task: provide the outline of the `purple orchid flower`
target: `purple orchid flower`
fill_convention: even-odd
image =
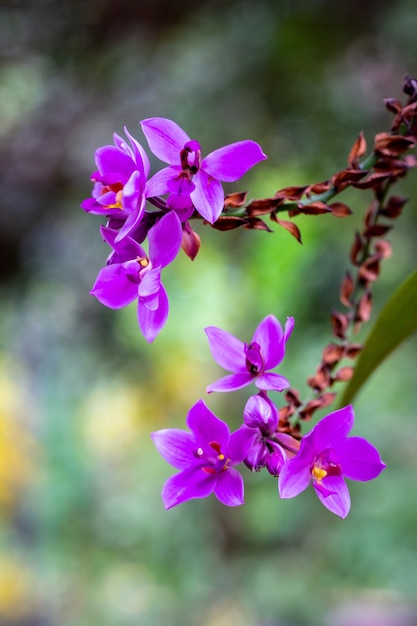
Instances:
[[[213,358],[223,368],[234,373],[213,383],[207,387],[207,392],[222,391],[234,391],[254,382],[259,389],[281,391],[290,386],[289,382],[285,377],[269,371],[279,365],[284,358],[286,342],[291,334],[294,324],[293,317],[288,317],[283,331],[280,322],[272,315],[268,315],[258,326],[255,331],[251,342],[247,344],[241,341],[229,333],[217,327],[209,327],[205,328]]]
[[[262,392],[249,398],[244,409],[244,424],[241,428],[247,432],[248,436],[252,434],[251,446],[244,460],[245,465],[253,471],[260,471],[264,466],[272,476],[278,476],[285,462],[296,454],[299,448],[299,442],[289,435],[277,432],[279,417],[277,408],[267,396],[266,392]]]
[[[166,510],[190,499],[207,497],[214,492],[219,501],[228,506],[237,506],[244,503],[244,484],[241,474],[232,466],[242,463],[251,440],[240,429],[231,434],[228,425],[213,414],[205,404],[203,400],[199,400],[190,410],[187,417],[187,425],[191,432],[178,429],[164,429],[152,433],[151,437],[158,451],[165,460],[181,472],[167,479],[162,491],[162,497]]]
[[[330,414],[319,422],[313,428],[302,440],[299,452],[295,457],[287,462],[279,476],[279,493],[281,498],[292,498],[305,490],[311,481],[319,499],[326,508],[342,518],[346,517],[350,509],[350,495],[343,477],[353,480],[362,481],[368,481],[377,477],[385,467],[377,450],[365,439],[358,437],[347,437],[354,424],[354,414],[352,406],[347,406]]]
[[[149,160],[143,148],[128,132],[125,127],[125,132],[130,142],[130,147],[118,134],[113,134],[115,146],[107,145],[96,150],[95,159],[98,170],[92,174],[91,178],[95,182],[91,198],[85,199],[80,206],[87,212],[100,215],[105,215],[121,225],[119,232],[116,238],[117,242],[130,233],[139,223],[144,213],[145,205],[145,187],[150,168]]]
[[[117,242],[117,231],[102,227],[101,231],[104,239],[113,249],[105,267],[101,269],[94,285],[90,292],[104,305],[114,309],[124,307],[138,298],[138,322],[145,339],[149,342],[153,341],[164,325],[167,319],[169,306],[166,292],[161,280],[161,270],[173,260],[180,249],[182,237],[181,223],[175,212],[169,212],[149,230],[149,256],[145,251],[135,240],[128,236]]]
[[[168,119],[155,117],[140,122],[151,151],[162,161],[170,165],[156,173],[147,183],[147,197],[170,194],[167,202],[170,207],[183,213],[182,222],[189,217],[195,207],[202,217],[210,223],[214,223],[222,212],[224,205],[224,194],[221,182],[235,182],[257,163],[267,158],[258,144],[250,140],[241,141],[227,145],[210,153],[207,157],[202,158],[200,143],[192,139],[176,123]]]

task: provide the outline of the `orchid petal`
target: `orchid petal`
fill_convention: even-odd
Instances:
[[[138,288],[139,302],[149,310],[154,311],[159,307],[159,293],[161,286],[160,276],[161,268],[159,267],[150,270],[145,273],[140,283]]]
[[[260,428],[264,432],[270,434],[274,433],[276,431],[278,424],[278,412],[275,406],[272,402],[257,394],[249,398],[245,406],[243,415],[246,426],[253,428]]]
[[[212,224],[219,218],[224,206],[224,192],[220,182],[201,170],[194,175],[193,181],[195,188],[190,195],[192,201],[196,209],[205,220]]]
[[[128,180],[124,186],[123,191],[123,201],[122,199],[123,208],[128,211],[134,211],[138,206],[141,194],[142,186],[142,179],[141,175],[139,171],[135,170],[131,175]]]
[[[138,296],[138,286],[129,280],[122,265],[118,264],[115,264],[106,266],[100,270],[95,283],[89,294],[95,296],[101,303],[110,308],[117,309],[125,306],[131,303]]]
[[[165,289],[161,282],[158,294],[159,300],[157,310],[152,310],[141,304],[140,299],[138,302],[138,319],[141,330],[146,340],[150,343],[152,343],[167,321],[169,308],[168,298]]]
[[[88,198],[84,200],[83,200],[80,205],[81,207],[84,211],[89,213],[102,215],[103,213],[106,214],[103,207],[99,204],[95,198]]]
[[[291,498],[296,496],[306,489],[310,483],[311,477],[310,467],[313,456],[311,449],[308,443],[303,438],[299,453],[285,464],[279,476],[279,493],[281,498]]]
[[[178,176],[181,170],[181,167],[166,167],[154,174],[147,182],[145,188],[145,197],[148,198],[152,197],[159,196],[169,193],[169,189],[168,185],[169,181]]]
[[[284,342],[286,343],[291,335],[291,334],[293,330],[295,321],[293,317],[287,317],[287,319],[285,323],[284,332]]]
[[[272,372],[267,372],[254,379],[256,387],[263,390],[274,390],[280,392],[289,387],[290,387],[290,383],[286,377],[276,374]]]
[[[331,413],[318,422],[310,432],[306,436],[309,440],[317,453],[321,452],[329,447],[333,447],[338,440],[345,439],[353,427],[354,421],[354,414],[352,406],[348,406]]]
[[[259,344],[264,360],[265,365],[264,368],[269,369],[276,367],[282,360],[284,356],[285,345],[283,341],[283,331],[280,323],[273,315],[269,315],[263,319],[255,330],[252,341]]]
[[[339,462],[342,467],[343,475],[347,478],[359,481],[368,481],[377,477],[383,470],[386,466],[382,461],[378,452],[374,446],[364,439],[359,437],[352,437],[335,442],[333,446]]]
[[[242,388],[252,382],[253,376],[248,372],[244,373],[239,373],[230,375],[222,378],[209,385],[206,389],[207,393],[217,392],[221,392],[234,391]]]
[[[180,220],[174,211],[170,211],[165,215],[150,229],[148,234],[149,244],[150,259],[153,264],[164,267],[171,263],[177,255],[181,247],[182,237],[182,229]]]
[[[115,182],[120,182],[123,184],[127,181],[134,169],[134,163],[129,155],[122,151],[117,147],[108,145],[97,149],[95,155],[96,163],[101,176],[105,178],[107,184],[111,184]]]
[[[188,412],[186,423],[188,427],[194,434],[197,444],[203,447],[208,447],[211,442],[215,441],[219,443],[221,447],[225,449],[229,440],[230,432],[229,428],[226,423],[221,420],[211,412],[203,400],[199,400]]]
[[[116,238],[115,242],[118,243],[132,232],[138,225],[142,218],[144,214],[145,206],[145,200],[143,196],[140,200],[140,202],[132,212],[128,214],[128,216],[126,220],[120,229]]]
[[[191,499],[208,497],[213,491],[217,481],[217,475],[204,473],[200,468],[197,467],[184,470],[168,479],[165,484],[162,490],[162,499],[167,510],[183,502]]]
[[[279,475],[286,461],[286,456],[285,452],[280,445],[273,441],[269,443],[270,451],[266,458],[265,464],[268,471],[271,475],[275,476]]]
[[[261,436],[256,430],[252,429],[247,429],[254,433],[254,438],[251,446],[244,460],[245,465],[252,471],[259,471],[265,466],[267,458],[269,454],[269,450],[266,445]]]
[[[348,488],[345,482],[341,476],[329,476],[324,479],[324,484],[326,489],[331,492],[329,495],[324,495],[319,489],[315,488],[316,494],[319,499],[325,507],[333,513],[344,519],[348,515],[350,508],[350,496]]]
[[[111,205],[112,207],[113,208],[117,208],[120,212],[121,208],[116,201],[116,193],[113,191],[108,191],[103,193],[102,193],[96,197],[96,202],[104,208],[110,208]],[[118,206],[113,206],[113,205],[117,205]]]
[[[256,431],[245,426],[242,426],[231,434],[230,437],[226,452],[228,457],[233,465],[243,462],[257,435]]]
[[[211,353],[215,361],[223,368],[230,371],[238,373],[247,373],[244,348],[245,344],[240,340],[228,332],[213,326],[204,328],[207,335]]]
[[[133,260],[137,258],[147,258],[147,254],[137,241],[128,236],[119,242],[117,240],[119,231],[101,226],[100,231],[102,237],[106,243],[114,249],[118,260],[114,262],[121,263],[125,261]]]
[[[186,431],[178,429],[164,429],[151,433],[151,437],[158,451],[165,460],[171,465],[177,469],[185,469],[195,462],[195,457],[192,455],[195,448],[195,441],[193,435]]]
[[[238,471],[229,467],[228,470],[218,475],[217,483],[214,489],[214,494],[222,504],[233,507],[234,506],[238,506],[244,504],[244,482],[242,477]]]
[[[180,165],[180,153],[184,146],[190,139],[190,138],[180,126],[171,120],[165,118],[156,117],[143,120],[139,123],[146,138],[151,152],[162,161],[172,165],[176,164]]]
[[[245,174],[252,167],[260,161],[267,158],[260,146],[256,142],[249,140],[245,140],[230,144],[211,152],[208,156],[203,159],[201,167],[204,170],[214,178],[226,182],[235,182]]]
[[[150,164],[149,159],[144,149],[140,143],[130,134],[126,127],[124,127],[124,131],[126,135],[129,139],[131,143],[133,148],[132,155],[137,166],[139,170],[143,175],[144,180],[149,176],[150,168]],[[121,145],[126,145],[124,141]]]

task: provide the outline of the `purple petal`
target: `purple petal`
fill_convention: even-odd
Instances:
[[[193,180],[195,187],[194,191],[190,194],[191,199],[196,209],[203,218],[212,224],[219,218],[224,206],[224,192],[220,182],[201,170],[194,176]]]
[[[174,122],[165,118],[156,117],[146,119],[140,122],[143,132],[148,142],[150,150],[162,161],[172,165],[176,164],[180,165],[180,153],[184,146],[190,139],[183,129]]]
[[[338,460],[342,467],[343,475],[351,480],[366,481],[376,478],[383,470],[386,466],[382,461],[376,448],[370,444],[367,440],[359,437],[350,437],[336,442],[333,446],[337,456]]]
[[[229,440],[226,451],[226,455],[230,460],[233,465],[243,462],[249,451],[258,433],[253,429],[243,426],[232,433]]]
[[[249,398],[245,406],[243,415],[245,424],[249,427],[254,428],[261,428],[263,433],[264,432],[271,434],[276,431],[278,423],[278,412],[275,406],[272,402],[257,394]]]
[[[244,348],[245,344],[241,341],[231,334],[217,327],[211,326],[204,329],[207,335],[212,356],[217,363],[224,369],[237,373],[247,372]]]
[[[131,303],[138,295],[138,286],[130,281],[127,277],[123,266],[119,264],[113,264],[105,267],[100,270],[95,283],[90,292],[93,295],[104,305],[113,309],[121,308]]]
[[[123,225],[120,229],[115,241],[117,243],[127,236],[131,234],[134,229],[138,226],[140,222],[143,217],[145,209],[145,201],[144,197],[142,197],[135,208],[129,213],[127,218]]]
[[[286,378],[280,375],[271,372],[258,376],[255,380],[255,384],[259,389],[266,390],[274,390],[280,392],[289,387],[290,383]]]
[[[261,321],[254,333],[252,341],[259,344],[264,360],[266,370],[276,367],[282,360],[284,356],[285,345],[283,341],[283,331],[280,323],[273,315],[269,315]]]
[[[174,194],[170,194],[167,198],[166,202],[168,209],[174,209],[177,213],[180,218],[181,222],[183,222],[190,218],[194,212],[194,207],[190,198],[186,196],[182,196]]]
[[[344,519],[348,515],[350,508],[350,495],[347,486],[342,477],[338,476],[329,476],[324,479],[325,488],[334,493],[325,496],[319,489],[315,488],[316,493],[319,499],[325,507],[333,513]]]
[[[197,444],[204,448],[208,447],[211,442],[215,441],[219,443],[222,449],[226,450],[230,435],[230,430],[226,423],[221,420],[209,410],[209,409],[201,398],[188,412],[186,423],[189,429],[194,433]]]
[[[149,159],[143,147],[128,131],[126,127],[124,127],[125,134],[129,139],[132,145],[132,154],[135,162],[144,179],[148,177],[150,170],[150,164]]]
[[[242,477],[238,471],[229,467],[228,470],[217,475],[218,477],[217,483],[214,489],[214,493],[221,503],[227,506],[238,506],[244,504],[244,482]]]
[[[159,171],[150,178],[147,182],[145,188],[145,196],[148,198],[152,197],[159,196],[169,193],[169,189],[168,184],[173,178],[177,177],[182,168],[178,167],[167,167]]]
[[[105,242],[115,250],[117,257],[117,263],[122,263],[126,261],[133,260],[137,258],[147,258],[147,255],[145,251],[135,240],[128,236],[124,237],[122,241],[117,241],[118,237],[118,231],[114,229],[101,226],[100,232]]]
[[[129,211],[133,211],[137,208],[142,190],[142,178],[139,172],[135,170],[131,175],[128,180],[124,186],[123,193],[123,199],[122,203],[125,210]]]
[[[155,311],[159,306],[159,293],[161,286],[161,282],[160,278],[161,268],[157,267],[150,270],[145,273],[138,287],[139,303],[151,311]]]
[[[244,460],[245,465],[252,471],[259,471],[265,466],[267,458],[269,454],[269,450],[266,445],[262,438],[262,437],[256,433],[260,432],[253,429],[249,429],[254,433],[254,438],[251,446]]]
[[[165,460],[171,465],[177,469],[184,469],[195,463],[195,457],[193,454],[195,447],[195,440],[191,433],[178,429],[163,429],[152,433],[150,435],[158,451]]]
[[[284,329],[284,342],[286,343],[291,335],[291,334],[293,330],[295,321],[293,317],[287,317],[287,318]]]
[[[158,295],[159,297],[158,307],[156,310],[152,310],[142,305],[138,300],[138,319],[141,330],[146,340],[150,343],[152,343],[165,324],[168,317],[169,307],[168,298],[164,287],[161,282]]]
[[[81,207],[84,211],[89,213],[103,215],[101,214],[105,213],[102,206],[98,203],[96,199],[92,198],[88,198],[84,200],[83,200],[80,205]]]
[[[159,220],[155,226],[150,229],[148,234],[149,244],[150,259],[153,264],[162,267],[166,266],[173,261],[181,248],[182,236],[182,229],[180,220],[174,210],[170,211]]]
[[[187,177],[181,175],[171,179],[168,182],[168,188],[170,193],[175,195],[184,196],[189,198],[190,194],[195,190],[195,184]]]
[[[206,389],[207,393],[218,392],[225,392],[238,390],[251,383],[254,377],[248,372],[246,373],[239,373],[230,375],[222,378],[209,385],[208,385]]]
[[[354,422],[354,414],[352,406],[348,406],[333,412],[318,422],[314,427],[306,436],[310,441],[316,452],[320,453],[328,447],[333,447],[337,441],[346,438],[353,426]]]
[[[279,476],[279,493],[281,498],[291,498],[296,496],[307,488],[311,480],[310,466],[313,459],[313,455],[307,442],[303,438],[301,445],[300,452],[285,464]]]
[[[278,476],[280,473],[286,461],[286,455],[283,449],[276,443],[269,441],[270,452],[266,458],[266,467],[269,473],[274,476]]]
[[[216,179],[226,182],[235,182],[240,178],[252,167],[260,161],[267,158],[260,146],[255,142],[250,140],[246,140],[227,145],[210,153],[202,162],[201,168]]]
[[[113,191],[109,191],[99,194],[96,199],[97,203],[101,205],[104,208],[110,209],[110,207],[114,209],[117,208],[120,212],[121,208],[116,202],[116,193]]]
[[[126,144],[125,140],[116,133],[114,131],[113,136],[114,144],[118,149],[126,151]]]
[[[130,156],[116,147],[112,146],[105,146],[96,150],[95,157],[97,166],[101,176],[105,179],[107,184],[112,184],[115,182],[120,182],[123,184],[127,181],[135,167],[134,163]]]
[[[168,479],[165,484],[162,490],[162,499],[167,510],[183,502],[191,499],[208,497],[213,491],[217,481],[217,475],[205,473],[199,467],[195,467],[184,470]]]

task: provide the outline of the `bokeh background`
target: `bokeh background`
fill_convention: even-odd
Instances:
[[[117,312],[105,309],[88,293],[108,252],[98,233],[100,220],[81,211],[79,202],[90,195],[95,148],[111,142],[113,132],[123,133],[124,124],[145,146],[137,120],[153,116],[170,117],[201,142],[205,153],[227,143],[248,138],[259,142],[269,158],[228,191],[250,189],[250,198],[268,197],[281,187],[323,180],[345,166],[347,154],[361,129],[371,145],[374,133],[390,129],[391,117],[382,104],[385,97],[401,97],[403,76],[417,73],[417,14],[414,1],[252,0],[181,2],[174,0],[15,0],[0,2],[0,143],[0,626],[352,626],[409,626],[417,624],[415,583],[417,579],[416,445],[416,341],[401,347],[374,375],[357,399],[355,434],[372,439],[389,467],[374,484],[351,484],[352,512],[343,522],[323,508],[310,490],[294,500],[278,501],[276,479],[244,470],[247,504],[237,509],[224,508],[213,498],[193,501],[166,513],[159,492],[172,469],[158,456],[148,435],[153,429],[183,426],[187,410],[201,397],[235,428],[250,391],[206,397],[205,386],[222,375],[209,353],[203,327],[216,324],[246,339],[264,315],[295,316],[296,324],[281,371],[302,391],[330,337],[329,310],[337,305],[338,285],[348,263],[349,245],[371,195],[346,191],[343,198],[355,211],[349,219],[299,216],[303,247],[283,230],[218,232],[200,224],[201,251],[193,263],[182,253],[164,273],[171,304],[170,321],[152,346],[146,344],[136,324],[134,306]],[[385,265],[375,291],[375,313],[415,265],[417,178],[413,171],[395,191],[412,199],[391,235],[395,255]]]

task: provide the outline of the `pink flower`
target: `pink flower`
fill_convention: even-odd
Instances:
[[[224,194],[221,182],[235,182],[257,163],[267,158],[258,144],[250,140],[242,141],[227,145],[210,153],[207,157],[202,158],[200,143],[192,139],[176,123],[168,119],[156,117],[143,120],[140,123],[151,150],[158,158],[169,165],[155,174],[148,182],[145,196],[150,197],[170,194],[167,201],[169,207],[181,212],[181,221],[185,221],[192,213],[195,207],[202,217],[212,224],[217,220],[224,208]]]
[[[240,430],[230,433],[228,425],[213,414],[201,399],[190,410],[187,417],[187,425],[190,430],[170,429],[159,430],[150,435],[158,451],[166,461],[180,471],[166,481],[162,491],[162,499],[167,509],[190,499],[207,497],[213,492],[220,502],[228,506],[237,506],[244,503],[244,485],[242,477],[233,466],[242,462],[250,444],[251,436]]]
[[[149,255],[135,240],[128,236],[117,242],[117,231],[102,227],[101,231],[104,239],[113,249],[105,267],[100,270],[95,283],[90,293],[106,306],[115,309],[123,307],[138,299],[138,323],[147,342],[152,342],[163,327],[167,319],[169,306],[166,292],[161,280],[161,272],[164,267],[171,263],[179,251],[181,244],[181,225],[176,213],[171,211],[162,217],[149,231]]]
[[[352,406],[347,406],[330,414],[324,418],[302,439],[299,453],[286,463],[279,476],[279,493],[281,498],[292,498],[304,491],[311,482],[319,499],[325,507],[340,517],[345,518],[350,511],[350,496],[344,477],[352,480],[367,481],[374,479],[383,471],[385,465],[380,458],[378,451],[365,439],[358,437],[347,437],[354,424],[354,414]]]
[[[114,133],[114,146],[109,145],[98,148],[95,154],[95,159],[98,170],[92,174],[91,179],[95,182],[92,197],[85,200],[81,203],[81,207],[87,212],[113,218],[122,226],[116,238],[117,242],[130,233],[138,224],[143,216],[145,208],[145,186],[150,167],[149,160],[142,146],[124,129],[131,145]]]
[[[287,318],[284,332],[279,321],[272,315],[268,315],[257,327],[249,344],[243,342],[224,330],[216,327],[207,327],[205,331],[208,337],[211,352],[215,361],[225,369],[234,373],[213,383],[207,387],[207,392],[222,391],[234,391],[254,382],[259,389],[281,391],[290,386],[289,381],[284,377],[273,372],[269,371],[279,365],[284,358],[286,342],[291,334],[294,324],[294,318]]]

